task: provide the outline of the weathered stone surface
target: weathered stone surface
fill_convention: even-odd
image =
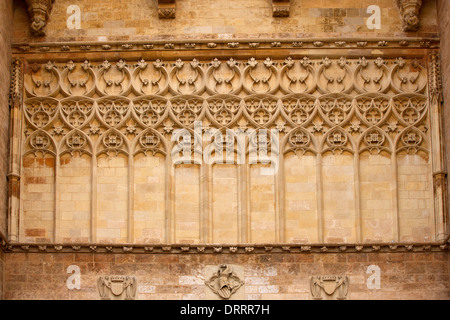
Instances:
[[[20,194],[21,208],[18,234],[7,229],[7,192],[8,140],[18,144],[21,137],[40,130],[26,128],[8,139],[8,99],[12,37],[14,57],[22,58],[29,100],[61,102],[85,95],[83,102],[97,104],[104,95],[119,105],[123,98],[158,94],[176,106],[176,95],[193,93],[204,98],[226,93],[243,100],[255,92],[274,102],[290,93],[316,95],[312,103],[317,107],[328,90],[335,94],[345,91],[353,99],[365,91],[386,93],[392,106],[397,93],[414,91],[428,100],[429,56],[437,52],[442,60],[444,131],[447,145],[450,140],[448,101],[450,102],[449,1],[340,0],[339,7],[329,1],[207,0],[130,1],[86,0],[79,2],[81,29],[67,28],[69,0],[57,0],[45,20],[45,36],[35,37],[33,31],[42,31],[39,18],[32,29],[26,1],[5,1],[0,6],[0,232],[38,246],[21,245],[12,252],[0,252],[0,299],[97,299],[97,277],[116,274],[137,277],[137,299],[204,299],[209,296],[204,282],[208,266],[233,265],[241,270],[245,285],[239,293],[246,299],[311,299],[310,277],[328,275],[349,276],[349,299],[449,299],[449,254],[416,245],[442,239],[445,214],[436,215],[445,185],[445,168],[436,171],[436,162],[450,159],[450,148],[446,148],[447,159],[435,158],[441,151],[435,133],[439,104],[420,111],[424,117],[412,126],[422,131],[424,140],[412,131],[383,145],[410,147],[419,142],[429,155],[403,153],[380,148],[380,131],[367,132],[366,138],[339,147],[337,143],[374,123],[378,113],[359,122],[349,118],[343,132],[333,130],[314,153],[305,149],[305,131],[298,131],[283,167],[285,176],[281,180],[259,175],[264,165],[250,165],[248,170],[231,165],[212,165],[208,170],[199,165],[166,166],[164,153],[153,154],[154,135],[136,142],[146,152],[135,154],[119,140],[128,141],[155,119],[155,114],[136,114],[135,119],[148,122],[139,129],[132,117],[98,112],[101,121],[91,120],[85,128],[82,115],[59,111],[62,118],[52,119],[46,135],[30,137],[33,151],[40,150],[52,139],[65,146],[50,145],[45,156],[28,154],[16,163],[22,176],[10,186],[11,194]],[[104,136],[103,144],[94,138],[92,145],[81,135],[72,134],[63,141],[65,120],[99,138],[107,129],[121,129],[120,134]],[[381,7],[381,29],[368,29],[366,8],[373,3]],[[418,16],[411,16],[406,29],[397,5],[423,2]],[[81,267],[81,290],[68,290],[66,284],[70,264]],[[157,124],[168,142],[171,132],[194,116],[173,111],[179,124]],[[381,290],[369,290],[366,284],[370,264],[381,268]],[[394,119],[405,127],[417,119],[417,111],[396,109]],[[330,130],[347,110],[321,110]],[[202,63],[198,86],[191,92],[190,66]],[[281,108],[295,128],[307,116]],[[45,118],[16,113],[12,120],[45,123]],[[234,115],[211,111],[210,120],[225,124]],[[319,136],[324,123],[307,122],[313,136]],[[271,125],[285,131],[291,128],[281,121],[281,111]],[[312,254],[309,244],[318,242],[339,243],[339,247],[314,246]],[[38,86],[32,90],[30,75],[43,75]],[[393,136],[398,124],[391,122],[382,128]],[[102,66],[105,59],[112,64],[109,81]],[[132,243],[146,244],[145,253],[137,254]],[[185,65],[179,74],[173,71],[179,57]],[[52,242],[71,244],[72,254],[60,245],[52,246]],[[267,243],[262,246],[237,247],[239,243]],[[368,247],[346,246],[356,242],[374,243]],[[241,65],[226,69],[231,56]],[[144,80],[158,78],[158,70],[164,70],[158,84]],[[269,80],[263,63],[273,64]],[[118,118],[126,120],[121,128],[113,128]],[[180,243],[175,249],[170,245],[155,248],[162,243]],[[118,146],[123,147],[116,158],[111,156]],[[203,243],[217,243],[213,248],[204,249]],[[266,121],[264,110],[255,121]],[[403,244],[396,254],[398,241],[416,243]],[[396,74],[395,70],[406,61],[406,67]],[[433,39],[440,35],[440,50]],[[338,72],[351,70],[343,79]],[[51,74],[62,83],[49,81]],[[354,108],[352,115],[365,112]],[[98,246],[97,241],[115,247]],[[249,72],[256,61],[259,67]],[[330,64],[322,58],[333,57]],[[303,245],[293,250],[292,244]]]
[[[161,267],[167,263],[166,255],[128,255],[131,259],[111,260],[112,254],[44,254],[32,254],[10,253],[6,258],[4,272],[4,299],[98,299],[97,286],[97,277],[113,275],[134,276],[137,282],[137,290],[136,299],[188,299],[199,300],[212,297],[209,289],[204,283],[220,263],[221,256],[213,255],[202,255],[203,262],[199,264],[196,255],[189,254],[179,256],[183,261],[171,262],[171,272]],[[339,255],[342,267],[334,267],[325,261],[329,260],[327,254],[305,254],[293,255],[293,259],[300,261],[314,260],[317,262],[274,262],[269,265],[264,262],[259,262],[261,256],[256,255],[256,261],[251,259],[240,260],[241,255],[232,255],[230,261],[245,284],[242,288],[242,299],[311,299],[309,281],[312,276],[335,275],[347,276],[349,280],[347,299],[436,299],[449,300],[449,274],[448,261],[439,261],[444,257],[448,257],[448,253],[389,254],[389,259],[380,254],[367,254],[370,261],[356,262],[362,254],[356,253]],[[68,290],[65,282],[71,274],[66,273],[69,265],[78,265],[81,271],[81,289]],[[366,283],[371,274],[366,272],[369,265],[378,265],[381,270],[381,289],[368,289]],[[144,258],[154,261],[150,264],[142,262]],[[104,262],[84,262],[86,261],[106,261]]]

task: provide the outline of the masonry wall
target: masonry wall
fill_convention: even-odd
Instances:
[[[254,300],[279,299],[310,299],[310,276],[340,274],[349,276],[349,288],[348,299],[426,299],[437,299],[448,300],[450,296],[449,266],[448,253],[359,253],[337,254],[332,253],[316,254],[150,254],[81,254],[63,253],[59,254],[19,253],[8,253],[5,270],[4,299],[99,299],[97,291],[97,276],[114,275],[134,275],[137,279],[137,299],[185,299],[190,300],[205,299],[209,289],[205,284],[205,266],[216,266],[224,263],[243,267],[245,286],[239,290],[245,291],[244,299]],[[66,283],[69,276],[66,269],[71,265],[79,266],[81,270],[81,289],[68,290]],[[367,267],[375,265],[381,269],[381,289],[368,290],[366,283],[371,272],[367,273]]]
[[[205,268],[226,263],[244,268],[244,299],[310,299],[309,277],[319,275],[348,275],[350,280],[349,299],[450,299],[450,263],[448,252],[373,253],[273,254],[141,254],[3,253],[0,249],[0,298],[9,299],[98,299],[97,280],[98,276],[119,275],[135,276],[138,281],[137,299],[206,299],[209,290],[205,285]],[[6,176],[8,123],[7,101],[9,85],[10,50],[7,30],[13,29],[13,43],[24,44],[75,41],[80,43],[106,41],[184,39],[203,40],[215,38],[284,39],[302,37],[369,38],[422,37],[435,36],[441,31],[445,99],[450,101],[450,53],[448,49],[449,0],[425,1],[421,10],[421,29],[416,33],[403,33],[396,0],[342,0],[338,2],[326,0],[291,0],[291,18],[273,18],[269,0],[251,0],[247,1],[177,0],[177,19],[159,20],[155,0],[85,0],[79,3],[81,11],[81,30],[68,30],[67,24],[69,0],[57,0],[49,20],[46,37],[34,38],[29,31],[30,20],[24,1],[14,0],[14,29],[11,21],[12,1],[0,2],[0,150],[6,150],[0,154],[0,230],[6,234]],[[154,176],[153,181],[162,181],[167,172],[160,170],[157,162],[142,158],[135,162],[135,189],[144,191],[134,201],[136,225],[133,231],[138,242],[160,240],[164,223],[161,186],[149,189],[147,180],[139,181],[144,176]],[[69,188],[60,190],[61,202],[61,242],[88,242],[88,217],[90,188],[75,193]],[[380,199],[369,183],[374,167],[386,164],[361,156],[361,171],[364,226],[391,224],[383,204],[391,205],[392,198]],[[233,243],[237,237],[222,221],[224,211],[235,211],[236,188],[227,181],[237,173],[227,168],[214,167],[213,174],[220,183],[214,186],[213,193],[226,193],[230,201],[213,200],[213,226],[222,232],[214,233],[215,241]],[[306,197],[308,191],[293,186],[294,191],[286,203],[294,208],[286,219],[311,223],[286,230],[287,237],[293,242],[316,241],[314,203],[297,203],[299,198]],[[99,228],[103,230],[102,242],[126,243],[124,207],[113,207],[112,216],[100,211]],[[83,158],[72,161],[62,158],[60,164],[63,175],[73,171],[82,172],[74,184],[85,186],[90,173],[89,161]],[[42,242],[49,242],[55,231],[51,222],[30,220],[34,225],[30,234],[23,234],[22,239],[37,237]],[[192,234],[198,234],[198,230],[189,228],[197,217],[182,215],[183,219],[174,237],[181,243],[194,242]],[[192,190],[190,175],[199,181],[199,174],[193,166],[188,168],[177,168],[177,190]],[[119,173],[119,166],[108,179],[109,171],[98,162],[102,186],[106,191],[120,179],[121,185],[125,186],[127,177]],[[369,30],[366,25],[367,7],[372,4],[382,7],[381,30]],[[371,264],[381,267],[381,290],[369,290],[365,284],[369,276],[366,271]],[[66,285],[70,264],[81,267],[81,290],[69,290]],[[29,181],[43,198],[53,202],[53,196],[43,195],[42,181],[54,181],[50,172],[49,177],[28,175]],[[294,173],[300,167],[314,174],[315,163],[306,159],[299,163],[292,157],[285,166]],[[389,233],[368,227],[364,237],[371,241],[389,241]],[[411,226],[400,226],[409,237],[401,240],[411,241],[413,236],[420,236]],[[29,191],[27,197],[31,219],[37,203]],[[325,234],[330,238],[342,238],[354,242],[355,234]],[[197,208],[199,203],[185,203],[176,208],[180,214],[190,206]],[[261,225],[265,225],[264,213],[256,210],[252,212]],[[124,192],[115,191],[103,196],[113,199],[126,196]],[[145,212],[150,209],[158,214],[155,219],[149,219]],[[329,182],[324,191],[332,193],[337,188]],[[331,208],[339,202],[331,198],[324,208]],[[380,184],[378,188],[387,196],[388,185]],[[312,212],[294,210],[306,204]],[[376,199],[376,208],[363,205]],[[46,228],[49,235],[42,235],[39,230]],[[445,108],[446,120],[450,119],[450,111]],[[335,217],[329,214],[326,221],[332,222]],[[253,180],[254,185],[270,183]],[[256,194],[250,194],[251,199],[259,200]],[[75,210],[69,209],[74,205],[83,205]],[[421,220],[411,219],[416,224],[421,225]],[[450,129],[445,135],[450,142]],[[179,194],[189,201],[189,195]],[[29,162],[30,168],[39,164]],[[79,55],[77,59],[82,61],[85,56]],[[344,165],[333,169],[339,171]],[[406,209],[403,215],[410,216]]]
[[[76,41],[135,40],[180,38],[184,39],[237,38],[253,38],[322,36],[331,37],[346,35],[350,37],[358,35],[394,37],[407,34],[402,31],[399,11],[394,0],[365,0],[361,1],[349,0],[338,1],[318,0],[291,0],[290,18],[272,18],[271,0],[231,0],[227,1],[205,0],[201,1],[193,0],[176,1],[176,19],[158,19],[157,0],[132,0],[117,2],[106,0],[88,0],[76,3],[81,11],[81,30],[71,30],[67,29],[67,20],[72,13],[67,8],[75,3],[70,0],[60,0],[55,2],[48,24],[46,37],[35,38],[30,35],[28,15],[24,1],[15,0],[16,6],[15,14],[14,41],[26,43],[30,38],[35,42]],[[408,35],[423,34],[433,34],[437,32],[436,1],[424,1],[421,11],[421,29],[416,33],[408,33]],[[370,5],[378,5],[381,9],[381,30],[369,30],[366,25],[366,20],[371,14],[366,11]]]

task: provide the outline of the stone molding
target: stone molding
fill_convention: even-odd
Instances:
[[[0,248],[6,253],[84,253],[103,254],[107,253],[116,254],[292,254],[329,253],[389,253],[422,252],[445,252],[450,250],[450,238],[442,242],[418,243],[376,243],[354,244],[244,244],[231,246],[227,245],[193,244],[178,244],[174,245],[156,244],[137,245],[131,244],[88,244],[84,243],[74,244],[47,244],[9,243],[4,236],[0,232]]]
[[[215,51],[230,50],[235,51],[256,50],[264,51],[269,49],[279,51],[297,49],[301,50],[308,49],[324,49],[328,50],[335,49],[376,49],[380,50],[391,49],[428,49],[439,48],[439,39],[433,38],[375,38],[371,39],[363,38],[312,38],[282,39],[227,39],[195,40],[191,41],[183,40],[172,40],[113,42],[65,42],[57,43],[53,42],[33,43],[16,43],[12,44],[13,54],[73,53],[74,52],[91,53],[96,52],[143,52],[164,51],[197,51],[204,50]]]
[[[47,24],[55,0],[25,0],[31,20],[31,30],[34,36],[39,36],[37,37],[45,36],[46,32],[45,33],[45,28]]]

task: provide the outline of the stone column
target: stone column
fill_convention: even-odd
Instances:
[[[8,159],[9,115],[9,100],[11,57],[11,45],[13,13],[13,0],[0,1],[0,231],[2,235],[6,236],[7,232],[6,228],[8,183],[7,181]],[[3,299],[3,271],[5,255],[0,251],[0,300]]]
[[[443,127],[445,139],[446,158],[447,170],[450,168],[450,1],[446,0],[437,0],[437,10],[441,43],[441,71],[443,84],[442,87],[443,101],[444,99],[443,112],[444,117],[443,121],[444,125]]]
[[[9,124],[9,103],[11,59],[11,45],[13,18],[13,0],[0,1],[0,232],[6,236],[7,232],[6,228],[7,204],[7,192],[8,188],[7,183],[8,159]]]

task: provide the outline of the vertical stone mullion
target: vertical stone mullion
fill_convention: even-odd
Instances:
[[[440,73],[439,57],[435,52],[429,55],[429,63],[428,67],[429,73],[429,85],[428,89],[429,97],[429,112],[430,118],[431,144],[433,179],[434,203],[434,213],[435,240],[438,241],[444,240],[448,232],[447,209],[447,199],[446,168],[444,162],[444,148],[442,128],[443,124],[442,120],[443,116],[442,105],[442,91]]]
[[[283,150],[280,150],[278,157],[278,170],[275,176],[276,194],[277,203],[278,203],[276,212],[278,212],[278,219],[279,223],[278,228],[278,242],[282,243],[286,242],[286,227],[285,204],[285,190],[284,157]]]
[[[360,182],[360,155],[357,149],[354,154],[354,184],[355,206],[355,218],[356,240],[357,244],[362,242],[362,231],[361,210],[360,187],[361,183]]]
[[[90,229],[90,242],[95,243],[97,240],[97,206],[98,208],[97,201],[97,157],[94,153],[92,157],[91,180],[91,206]]]
[[[128,193],[127,216],[127,243],[133,243],[134,241],[134,185],[134,158],[132,153],[130,152],[128,159]]]
[[[323,244],[324,240],[324,226],[323,203],[323,191],[322,168],[322,155],[319,151],[316,156],[316,195],[317,207],[318,229],[318,242]]]
[[[399,195],[398,188],[398,171],[397,156],[396,151],[394,145],[394,150],[392,150],[391,159],[392,172],[393,172],[391,181],[392,185],[392,193],[393,205],[392,222],[393,224],[392,229],[393,241],[398,242],[400,238],[399,223],[399,203],[398,199]]]
[[[60,174],[60,157],[59,150],[56,150],[54,168],[54,219],[53,242],[57,243],[61,242],[60,228],[61,224],[60,200],[59,180]]]
[[[166,168],[165,173],[166,171],[165,181],[166,185],[165,200],[165,210],[166,214],[165,221],[165,232],[164,239],[165,243],[170,243],[174,242],[175,238],[174,210],[174,203],[175,189],[174,191],[175,183],[175,178],[174,173],[175,167],[172,163],[170,152],[167,152],[165,164]],[[169,147],[168,150],[172,150]]]
[[[22,115],[22,111],[23,97],[22,93],[23,87],[23,63],[17,58],[13,63],[11,78],[11,85],[10,116],[10,130],[9,134],[10,140],[10,144],[8,178],[8,215],[7,219],[8,227],[8,241],[15,242],[19,242],[19,229],[20,197],[21,151]]]

